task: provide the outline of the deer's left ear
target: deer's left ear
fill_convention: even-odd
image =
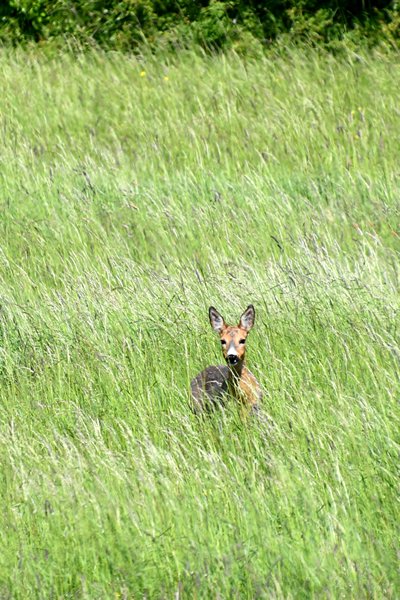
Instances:
[[[221,333],[222,331],[226,326],[225,322],[222,316],[215,308],[211,306],[209,309],[209,316],[210,322],[212,327],[216,332]]]
[[[253,305],[249,305],[241,316],[239,324],[239,328],[240,327],[244,329],[248,332],[253,327],[255,319],[255,310]]]

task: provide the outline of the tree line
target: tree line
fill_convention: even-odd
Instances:
[[[384,41],[399,47],[400,27],[400,2],[361,0],[268,0],[264,1],[256,0],[3,0],[0,4],[0,42],[18,44],[28,41],[41,42],[71,39],[80,44],[90,44],[106,48],[131,51],[140,48],[142,44],[175,48],[196,44],[208,49],[220,49],[233,48],[245,52],[254,47],[265,47],[280,39],[295,41],[301,41],[333,47],[345,38],[356,43],[363,41],[371,45]]]

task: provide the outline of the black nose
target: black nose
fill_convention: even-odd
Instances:
[[[230,355],[227,355],[227,360],[229,363],[229,364],[233,365],[237,364],[239,360],[237,355],[232,354],[228,354]]]

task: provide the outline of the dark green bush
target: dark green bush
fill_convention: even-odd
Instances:
[[[398,45],[399,33],[399,11],[397,3],[381,1],[376,2],[327,0],[320,2],[313,0],[270,0],[262,2],[255,0],[27,0],[3,0],[0,4],[0,41],[14,43],[31,40],[38,42],[70,37],[81,43],[93,44],[112,49],[133,50],[145,41],[151,45],[163,40],[171,44],[187,44],[195,42],[206,48],[247,47],[254,41],[266,45],[282,34],[295,41],[305,39],[314,43],[329,44],[353,31],[361,37],[365,36],[375,43],[383,38]]]

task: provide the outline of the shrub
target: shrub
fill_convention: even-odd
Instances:
[[[0,7],[0,41],[14,44],[23,41],[43,41],[72,37],[80,43],[94,44],[111,49],[134,50],[145,41],[151,45],[163,40],[175,44],[197,43],[203,47],[215,49],[234,47],[245,49],[261,43],[265,45],[284,34],[294,41],[306,39],[314,44],[329,44],[355,30],[357,37],[367,37],[374,43],[384,40],[397,45],[400,19],[397,3],[379,2],[351,2],[327,0],[320,2],[309,0],[297,1],[293,0],[261,2],[254,0],[168,0],[43,0],[3,0]]]

